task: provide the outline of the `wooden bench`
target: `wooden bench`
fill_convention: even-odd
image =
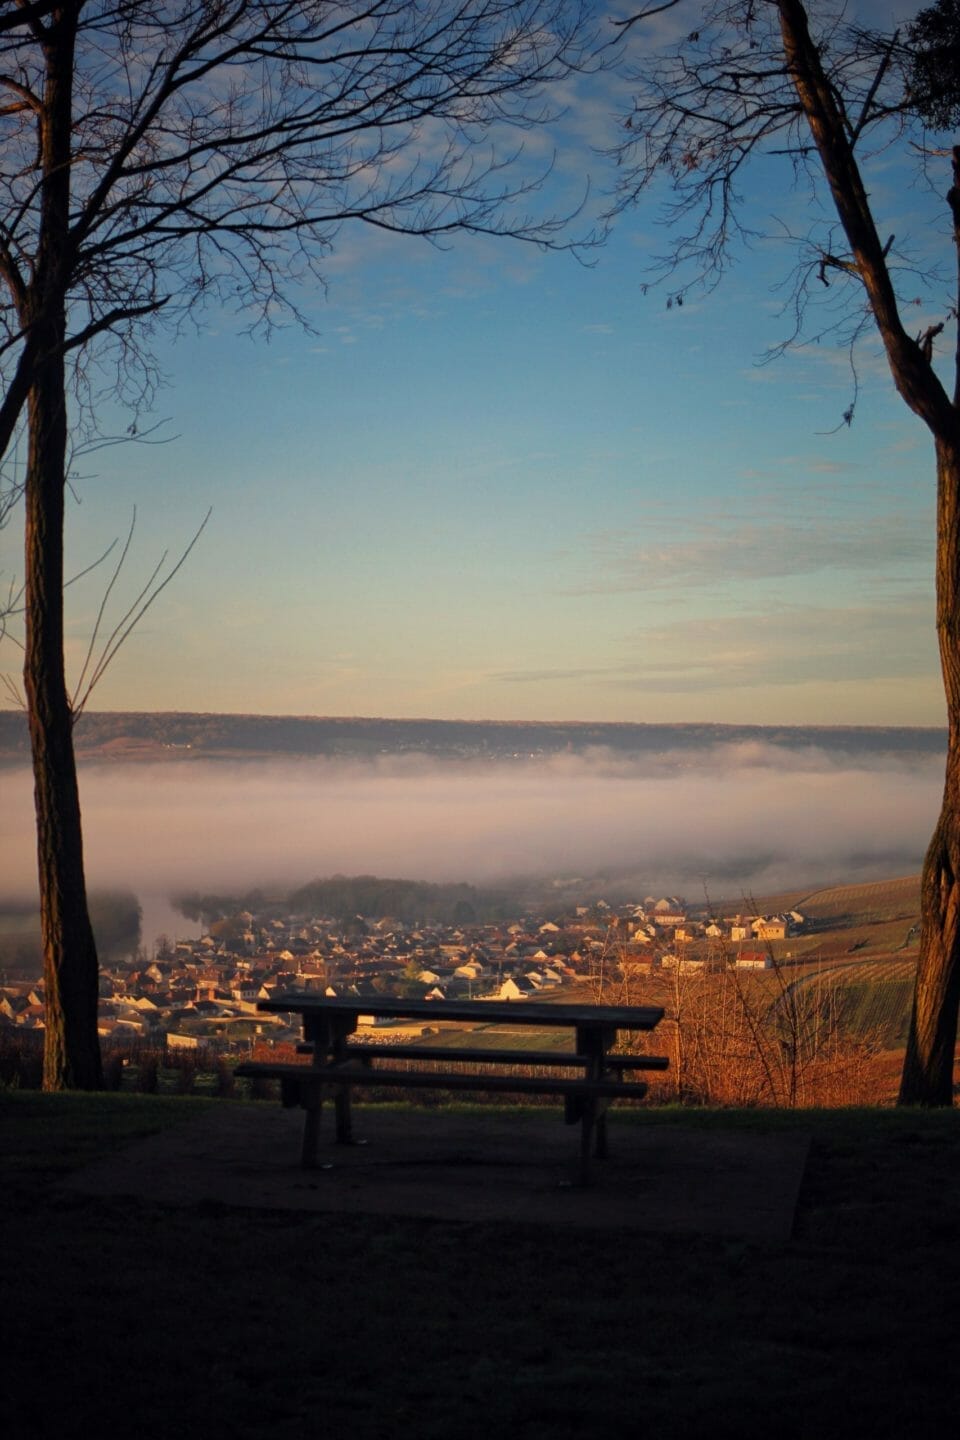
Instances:
[[[663,1011],[650,1007],[593,1007],[493,1002],[356,1001],[301,995],[261,1002],[260,1009],[302,1015],[306,1042],[297,1049],[312,1056],[309,1065],[254,1061],[242,1063],[234,1072],[240,1078],[280,1080],[282,1104],[304,1108],[305,1117],[301,1162],[305,1168],[316,1168],[320,1116],[325,1095],[335,1101],[337,1142],[354,1143],[350,1097],[353,1089],[377,1087],[562,1097],[566,1123],[581,1125],[578,1183],[588,1183],[591,1150],[601,1159],[607,1154],[605,1110],[615,1098],[642,1099],[648,1087],[642,1082],[624,1080],[625,1072],[667,1069],[666,1057],[611,1052],[619,1028],[653,1030]],[[546,1051],[509,1048],[350,1042],[361,1014],[373,1009],[392,1018],[438,1018],[498,1024],[572,1027],[577,1047],[572,1051]],[[418,1063],[418,1069],[389,1067],[374,1062],[392,1060]],[[566,1069],[569,1074],[534,1075],[532,1069]],[[470,1071],[449,1068],[454,1065],[470,1065]]]
[[[566,1124],[581,1124],[579,1183],[588,1183],[591,1142],[596,1135],[595,1156],[605,1158],[607,1149],[604,1109],[613,1098],[643,1099],[648,1087],[643,1083],[613,1078],[591,1079],[580,1077],[539,1076],[457,1071],[435,1068],[416,1070],[384,1069],[353,1055],[349,1060],[319,1065],[245,1062],[234,1073],[241,1078],[279,1079],[283,1107],[301,1106],[306,1112],[301,1158],[304,1168],[316,1168],[320,1113],[325,1092],[332,1093],[337,1107],[337,1143],[355,1144],[350,1105],[343,1103],[352,1087],[377,1087],[438,1090],[479,1093],[554,1096],[563,1099]],[[472,1056],[490,1064],[517,1063],[503,1058],[516,1052],[491,1051]],[[628,1063],[659,1057],[621,1057]],[[575,1065],[577,1057],[564,1055],[563,1064]]]
[[[378,1058],[430,1062],[495,1063],[504,1065],[579,1068],[587,1064],[587,1057],[566,1051],[551,1051],[513,1050],[490,1047],[452,1047],[423,1044],[397,1044],[370,1042],[362,1042],[344,1047],[348,1056],[362,1060]],[[648,1055],[608,1053],[604,1057],[604,1065],[611,1070],[641,1070],[664,1071],[669,1068],[669,1057]],[[315,1048],[312,1044],[297,1045],[297,1053],[313,1055]]]

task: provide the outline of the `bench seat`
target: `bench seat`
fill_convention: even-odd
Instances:
[[[483,1073],[445,1072],[434,1070],[394,1070],[364,1066],[357,1068],[352,1056],[350,1061],[318,1066],[261,1062],[246,1062],[237,1067],[234,1074],[242,1078],[279,1079],[290,1095],[307,1087],[353,1085],[488,1091],[492,1093],[513,1093],[573,1096],[642,1098],[648,1089],[644,1083],[610,1079],[589,1079],[581,1077],[537,1077]],[[293,1105],[302,1102],[292,1097],[287,1103]]]

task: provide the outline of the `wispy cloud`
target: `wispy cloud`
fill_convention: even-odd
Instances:
[[[637,628],[621,645],[622,660],[604,665],[531,667],[502,672],[490,678],[509,685],[547,685],[583,681],[599,687],[654,693],[686,694],[760,686],[796,686],[810,683],[920,679],[936,674],[937,658],[931,601],[927,596],[907,593],[896,605],[873,607],[780,606],[772,612],[712,616],[700,614],[662,625]]]
[[[640,531],[598,533],[589,538],[583,550],[590,574],[581,582],[565,589],[569,594],[599,594],[672,588],[700,588],[735,579],[741,582],[842,571],[857,572],[926,565],[931,559],[932,540],[914,512],[875,516],[777,521],[721,522],[715,525],[695,522],[648,540]]]

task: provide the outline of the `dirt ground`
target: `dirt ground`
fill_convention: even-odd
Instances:
[[[551,1111],[541,1115],[492,1109],[485,1114],[367,1106],[357,1111],[355,1129],[366,1143],[339,1147],[328,1132],[321,1143],[321,1160],[332,1168],[305,1171],[298,1166],[302,1113],[268,1105],[224,1104],[73,1174],[69,1189],[95,1195],[132,1195],[172,1204],[211,1202],[268,1209],[406,1215],[466,1221],[497,1220],[597,1228],[628,1227],[649,1232],[714,1234],[781,1243],[790,1237],[810,1139],[802,1134],[763,1135],[683,1126],[643,1126],[642,1117],[610,1117],[610,1157],[594,1165],[593,1183],[588,1188],[572,1185],[580,1133]]]

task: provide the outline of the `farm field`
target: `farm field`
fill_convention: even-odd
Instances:
[[[791,967],[799,963],[822,964],[890,958],[915,960],[919,938],[920,896],[920,877],[912,876],[887,881],[828,888],[799,895],[763,897],[755,903],[758,913],[771,914],[793,909],[803,914],[807,922],[802,932],[769,947],[776,961]]]
[[[906,1042],[919,938],[920,877],[914,876],[887,881],[830,888],[815,892],[802,899],[797,907],[808,919],[809,931],[800,940],[796,937],[776,948],[792,952],[788,959],[783,954],[784,970],[801,993],[821,994],[824,1006],[833,1006],[842,1030],[853,1038],[873,1041],[881,1050],[899,1051]]]
[[[873,921],[887,919],[896,919],[919,914],[920,892],[920,876],[910,876],[890,880],[823,889],[808,894],[799,902],[803,912],[818,920],[850,920]]]
[[[788,939],[763,946],[774,961],[773,969],[701,975],[652,970],[631,986],[630,1002],[664,1005],[669,1024],[682,1008],[690,1025],[715,1029],[719,1012],[741,1003],[766,1034],[789,1033],[791,1022],[819,1046],[829,1033],[830,1045],[857,1059],[857,1103],[892,1103],[896,1096],[909,1021],[919,942],[919,877],[912,877],[761,897],[750,906],[754,913],[769,915],[796,909],[807,919],[803,930]],[[736,949],[730,945],[727,960],[735,958]]]
[[[795,909],[814,919],[840,921],[894,919],[905,913],[919,913],[920,889],[919,874],[883,880],[811,889],[807,887],[746,898],[746,903],[757,910],[769,913]],[[743,908],[743,897],[734,897],[716,905],[715,909]]]

